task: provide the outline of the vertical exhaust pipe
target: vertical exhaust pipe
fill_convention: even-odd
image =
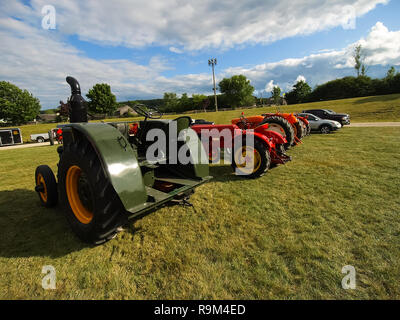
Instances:
[[[69,101],[70,103],[70,112],[69,110],[70,123],[88,122],[87,109],[87,103],[81,95],[81,91],[79,83],[75,78],[68,76],[65,81],[70,85],[71,89],[71,96]]]

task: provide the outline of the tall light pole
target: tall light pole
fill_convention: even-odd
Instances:
[[[213,58],[208,60],[208,65],[211,66],[212,66],[213,81],[214,97],[215,99],[215,103],[216,113],[218,110],[217,100],[216,89],[215,73],[214,70],[215,66],[217,63],[217,59],[215,58]]]

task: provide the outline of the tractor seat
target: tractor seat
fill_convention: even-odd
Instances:
[[[172,120],[154,120],[140,121],[139,123],[140,125],[141,137],[144,142],[148,133],[151,129],[160,129],[164,131],[168,141],[169,137],[169,127],[171,123],[176,122],[177,126],[177,136],[179,136],[179,133],[183,130],[189,128],[192,122],[192,121],[191,117],[187,116],[182,116]]]
[[[155,142],[153,141],[146,141],[146,137],[150,130],[155,129],[159,129],[163,130],[166,136],[166,147],[167,153],[169,150],[169,140],[173,138],[176,139],[176,137],[170,137],[170,132],[169,132],[171,124],[176,122],[177,137],[181,131],[189,128],[192,121],[190,117],[186,116],[182,116],[172,120],[155,120],[139,121],[139,127],[138,136],[141,141],[139,148],[140,155],[145,155],[147,148]]]

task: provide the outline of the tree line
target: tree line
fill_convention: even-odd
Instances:
[[[285,98],[289,104],[293,104],[309,102],[343,99],[368,96],[381,95],[400,93],[400,73],[396,71],[394,67],[391,67],[388,71],[385,77],[378,79],[374,79],[365,75],[360,72],[360,76],[350,76],[335,80],[329,81],[321,85],[318,85],[313,89],[304,81],[297,82],[293,89],[285,95]]]

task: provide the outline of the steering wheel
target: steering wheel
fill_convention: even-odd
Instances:
[[[242,129],[246,129],[248,128],[247,119],[245,117],[243,111],[240,117],[240,120],[237,125]],[[242,125],[239,125],[240,124]]]
[[[146,119],[160,119],[162,116],[163,115],[161,111],[157,108],[153,106],[150,106],[148,107],[142,104],[138,104],[132,107],[140,116],[146,117],[144,118]]]

